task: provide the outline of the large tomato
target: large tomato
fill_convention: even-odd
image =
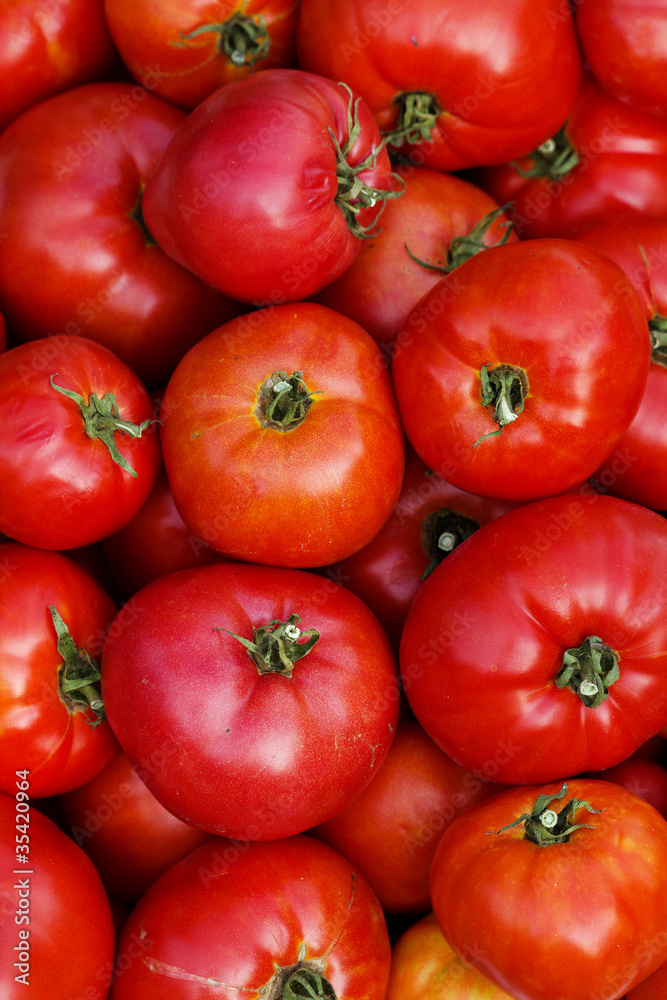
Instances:
[[[619,266],[597,251],[570,240],[548,239],[495,246],[469,259],[439,283],[414,308],[403,325],[404,344],[392,363],[393,379],[406,436],[425,463],[462,490],[508,500],[527,500],[561,493],[584,482],[610,454],[638,411],[651,362],[644,310],[633,284]]]
[[[164,760],[144,780],[159,802],[177,816],[206,830],[239,839],[266,840],[301,832],[339,813],[370,782],[391,746],[398,714],[398,678],[393,654],[378,621],[358,598],[341,587],[325,587],[317,574],[225,562],[163,576],[138,592],[131,601],[132,620],[116,630],[112,624],[102,657],[102,691],[110,723],[128,757],[136,765],[160,747]]]
[[[117,750],[117,743],[105,717],[99,691],[99,659],[106,631],[118,611],[111,599],[87,572],[63,555],[8,542],[0,544],[0,791],[13,793],[16,769],[29,769],[32,797],[52,796],[84,784],[102,769]]]
[[[14,540],[45,549],[70,549],[96,542],[124,526],[133,518],[151,491],[159,470],[160,449],[150,397],[135,372],[103,345],[83,337],[56,336],[16,346],[0,356],[0,478],[4,484],[0,510],[0,530]]]
[[[305,299],[339,276],[358,254],[363,237],[376,231],[378,217],[387,198],[399,196],[403,189],[391,172],[389,158],[369,109],[346,85],[298,69],[272,69],[223,86],[195,108],[175,134],[146,185],[142,207],[148,227],[166,253],[219,290],[243,302],[266,305]]]
[[[148,891],[129,916],[119,943],[118,954],[129,958],[118,972],[111,994],[112,1000],[236,1000],[240,994],[254,1000],[266,997],[311,997],[315,1000],[384,1000],[390,968],[390,946],[385,918],[376,897],[361,874],[336,852],[306,835],[269,843],[236,845],[222,838],[215,838],[172,867]]]
[[[413,0],[409,3],[391,0],[302,0],[297,31],[298,62],[303,69],[346,82],[365,100],[391,144],[420,165],[449,171],[482,164],[501,163],[529,152],[561,126],[572,108],[581,70],[581,60],[569,7],[559,0],[478,0],[474,4],[461,0]]]
[[[28,769],[20,769],[15,773],[11,794],[0,794],[0,991],[4,1000],[69,1000],[85,996],[87,1000],[105,1000],[111,982],[114,954],[114,928],[109,901],[92,863],[80,848],[52,822],[31,806],[31,775]]]
[[[446,830],[438,845],[431,876],[432,907],[441,931],[455,952],[516,1000],[588,1000],[592,997],[617,1000],[667,960],[667,823],[649,804],[609,781],[575,779],[566,784],[506,790],[472,807]]]
[[[193,108],[221,86],[255,71],[296,64],[296,28],[298,0],[138,0],[131,4],[124,0],[104,0],[104,8],[110,32],[125,63],[135,77],[145,85],[150,79],[156,94],[186,108]]]
[[[149,387],[164,384],[185,351],[213,327],[242,311],[240,306],[206,286],[164,254],[147,231],[141,215],[142,189],[172,136],[186,116],[184,112],[149,93],[145,87],[123,83],[102,82],[79,87],[40,103],[26,112],[0,135],[0,231],[3,235],[0,263],[0,299],[11,337],[23,342],[46,337],[84,335],[105,345],[131,366]]]
[[[319,304],[302,303],[263,309],[223,325],[203,339],[181,361],[165,389],[161,411],[161,439],[164,460],[175,505],[189,530],[216,550],[235,558],[264,564],[309,568],[325,565],[352,554],[368,542],[387,520],[399,495],[404,465],[403,435],[390,380],[376,343],[353,321]]]
[[[667,521],[655,512],[615,497],[559,496],[518,508],[483,526],[444,561],[422,586],[407,617],[399,658],[407,696],[418,720],[441,748],[471,772],[493,765],[497,781],[511,784],[538,783],[619,764],[665,724],[667,716],[667,623],[663,614],[667,563]]]

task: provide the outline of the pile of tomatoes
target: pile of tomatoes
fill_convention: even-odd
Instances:
[[[0,13],[0,993],[10,1000],[233,1000],[241,993],[264,1000],[659,1000],[667,996],[667,158],[667,10],[624,0],[186,0],[10,0]]]

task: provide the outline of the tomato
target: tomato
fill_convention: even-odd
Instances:
[[[5,0],[0,6],[0,90],[3,96],[0,111],[0,131],[27,109],[52,95],[107,76],[116,68],[117,54],[108,30],[102,0],[48,0],[38,3],[33,0]]]
[[[83,337],[59,336],[19,345],[0,355],[0,475],[5,487],[0,512],[0,530],[11,538],[43,549],[68,549],[91,544],[121,528],[137,513],[151,490],[159,470],[160,444],[150,425],[154,422],[150,397],[134,371],[103,345]]]
[[[622,267],[635,286],[644,304],[651,343],[651,362],[647,383],[638,412],[629,427],[622,435],[612,456],[605,461],[595,475],[596,481],[612,494],[657,510],[667,509],[667,444],[663,430],[664,421],[667,410],[667,257],[664,250],[667,245],[667,220],[637,215],[619,215],[596,221],[574,231],[570,237],[598,250]]]
[[[651,975],[626,994],[625,1000],[659,1000],[667,992],[667,960]]]
[[[148,387],[164,384],[185,351],[203,335],[243,309],[207,286],[164,254],[146,230],[141,214],[142,187],[186,114],[135,84],[103,82],[76,88],[31,108],[0,135],[0,230],[3,234],[3,253],[0,264],[0,299],[11,336],[18,341],[81,335],[103,344],[131,366]]]
[[[66,1000],[84,994],[92,1000],[104,1000],[110,985],[114,953],[114,928],[109,901],[92,863],[78,846],[49,820],[31,807],[31,773],[21,768],[14,776],[11,794],[0,794],[0,897],[2,917],[0,921],[0,989],[4,1000],[16,1000],[28,996],[33,1000]]]
[[[667,770],[659,763],[650,759],[638,757],[633,757],[611,768],[603,770],[588,776],[595,777],[616,783],[648,802],[667,820]]]
[[[512,508],[511,504],[479,496],[459,490],[430,470],[410,448],[407,455],[401,494],[389,519],[369,543],[356,553],[328,568],[326,572],[360,597],[377,616],[397,650],[407,613],[423,581],[442,560],[481,525]]]
[[[212,996],[230,1000],[242,992],[254,995],[287,996],[282,984],[292,987],[292,995],[355,1000],[384,1000],[389,972],[390,948],[386,924],[381,908],[363,876],[335,851],[311,838],[302,836],[271,843],[235,844],[216,837],[171,868],[151,887],[130,915],[119,943],[119,954],[129,957],[112,988],[111,1000],[187,1000]]]
[[[226,556],[268,565],[307,568],[326,565],[351,554],[370,541],[390,515],[400,491],[404,462],[403,435],[388,373],[374,341],[354,321],[314,302],[267,308],[225,324],[200,341],[181,361],[166,387],[161,412],[162,451],[173,498],[180,516],[192,533]]]
[[[654,512],[611,496],[563,496],[523,506],[481,527],[436,569],[417,595],[406,620],[400,652],[400,665],[408,699],[417,719],[442,750],[471,772],[493,764],[497,781],[510,784],[537,783],[617,765],[660,729],[667,718],[667,627],[662,612],[667,553],[667,521]]]
[[[489,167],[472,173],[471,178],[501,204],[513,202],[508,212],[521,239],[567,236],[574,228],[614,213],[631,211],[667,217],[667,122],[624,104],[602,90],[590,74],[586,72],[570,115],[564,125],[528,157],[520,157],[517,162]]]
[[[368,107],[343,84],[295,69],[275,69],[248,76],[222,87],[195,108],[175,134],[145,186],[143,214],[150,231],[168,254],[224,294],[253,305],[279,304],[308,298],[342,273],[359,252],[362,239],[375,231],[378,216],[387,199],[402,194]]]
[[[399,722],[395,738],[384,762],[366,789],[343,812],[313,829],[312,834],[337,850],[357,866],[370,883],[387,913],[416,913],[430,908],[429,877],[432,860],[442,831],[465,809],[488,793],[491,787],[484,775],[476,776],[464,770],[441,752],[417,722],[407,718]]]
[[[112,625],[102,656],[102,690],[108,717],[124,751],[135,766],[160,748],[165,762],[145,777],[145,783],[162,805],[183,820],[208,831],[239,839],[268,840],[302,832],[340,812],[370,781],[389,750],[397,720],[398,680],[394,658],[379,623],[360,600],[340,587],[324,588],[318,575],[299,571],[221,562],[164,576],[140,590],[131,601],[132,620],[116,631]]]
[[[506,216],[485,192],[459,177],[430,169],[403,165],[396,170],[405,184],[405,192],[399,199],[388,201],[381,219],[381,231],[375,236],[363,242],[359,254],[342,275],[319,292],[315,300],[352,318],[368,331],[378,343],[389,361],[401,344],[395,342],[404,320],[412,307],[450,270],[487,246],[517,239]]]
[[[2,666],[0,674],[0,791],[10,794],[14,792],[15,770],[24,768],[30,771],[31,797],[52,796],[71,789],[89,780],[104,767],[119,747],[105,717],[99,694],[99,658],[106,631],[118,611],[110,598],[89,574],[63,555],[8,542],[0,545],[0,662]]]
[[[445,831],[436,852],[431,877],[433,910],[442,933],[456,953],[516,1000],[588,1000],[592,996],[615,1000],[651,973],[667,958],[667,875],[667,823],[649,804],[609,781],[575,779],[567,783],[506,790],[472,807]]]
[[[643,0],[589,0],[576,8],[576,29],[588,66],[602,87],[616,98],[651,114],[667,116],[667,87],[665,83],[665,52],[667,48],[667,11],[662,3]]]
[[[192,109],[221,86],[254,72],[281,66],[293,66],[296,62],[296,24],[298,3],[293,0],[153,0],[140,0],[130,6],[123,0],[104,0],[104,7],[110,31],[125,63],[136,78],[146,86],[148,80],[154,81],[154,92],[168,101]]]
[[[513,1000],[509,995],[480,975],[475,968],[458,957],[445,940],[431,911],[405,930],[394,944],[392,950],[392,963],[386,1000],[404,1000],[408,997],[412,1000]]]
[[[138,768],[132,767],[126,755],[120,749],[102,770],[88,782],[60,796],[70,835],[92,860],[108,893],[118,899],[134,904],[156,879],[173,864],[210,838],[210,834],[201,831],[174,816],[161,806],[148,790],[142,778],[161,765],[161,753],[158,747],[151,758],[143,761]]]
[[[402,328],[403,346],[392,362],[393,381],[405,432],[416,452],[431,469],[462,490],[509,501],[529,500],[563,492],[587,480],[610,454],[638,411],[651,362],[645,315],[634,286],[619,267],[602,254],[568,239],[545,239],[495,246],[469,259],[438,284],[413,309]]]

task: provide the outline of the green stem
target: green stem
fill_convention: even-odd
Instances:
[[[489,371],[489,365],[483,365],[480,371],[481,389],[481,404],[485,407],[493,407],[492,418],[498,425],[498,429],[485,434],[474,443],[473,448],[489,437],[499,435],[503,428],[517,419],[523,410],[529,389],[527,377],[522,368],[509,365],[499,365]]]
[[[619,654],[608,646],[597,636],[592,635],[586,638],[578,648],[570,648],[565,651],[561,668],[555,679],[556,686],[560,688],[568,687],[579,696],[586,707],[595,708],[608,697],[609,687],[619,679]]]
[[[553,137],[547,140],[530,155],[532,166],[526,169],[520,167],[515,160],[512,164],[519,174],[527,178],[535,178],[546,177],[554,181],[559,180],[571,172],[578,163],[580,159],[579,153],[571,144],[565,132],[567,122]]]
[[[146,247],[157,246],[157,242],[148,228],[143,215],[143,210],[142,206],[144,189],[145,185],[142,185],[138,199],[133,209],[129,211],[128,216],[138,224],[143,234]]]
[[[103,702],[96,685],[101,678],[97,663],[91,659],[86,650],[78,648],[61,616],[54,606],[48,607],[57,637],[57,649],[64,662],[59,669],[59,687],[62,699],[70,712],[92,710],[93,718],[87,716],[86,721],[94,728],[104,720],[105,716]]]
[[[231,635],[244,645],[257,667],[259,674],[278,673],[291,678],[294,662],[309,653],[319,638],[319,633],[315,628],[302,632],[298,627],[300,616],[293,612],[286,621],[273,620],[266,626],[253,627],[253,637],[252,641],[223,628],[214,629]]]
[[[201,26],[186,34],[181,33],[179,37],[183,42],[207,33],[213,33],[218,35],[216,46],[219,53],[224,53],[228,61],[238,67],[248,66],[252,69],[256,62],[266,57],[270,48],[270,38],[263,15],[259,15],[255,18],[248,17],[237,11],[226,22],[210,23]]]
[[[523,814],[511,823],[497,831],[497,835],[524,822],[524,838],[541,847],[559,843],[566,843],[573,832],[579,829],[593,829],[590,824],[571,823],[576,811],[582,808],[591,813],[599,813],[603,810],[593,808],[587,800],[570,799],[558,813],[549,806],[554,800],[564,798],[568,790],[564,783],[559,793],[538,795],[531,814]]]
[[[441,273],[447,274],[478,253],[489,248],[484,242],[484,238],[488,230],[495,220],[511,206],[509,204],[500,207],[484,216],[470,231],[467,235],[461,235],[453,238],[450,243],[447,252],[446,264],[444,266],[427,263],[414,255],[404,242],[404,248],[412,260],[423,267]],[[502,245],[507,242],[513,229],[513,224],[508,220],[505,224],[505,231],[502,238],[496,245]]]
[[[407,143],[413,145],[422,142],[433,142],[432,133],[442,109],[433,94],[421,91],[401,93],[394,98],[393,103],[398,106],[398,117],[396,127],[384,134],[385,143],[394,147],[399,147]]]
[[[663,367],[667,367],[667,318],[657,313],[649,322],[649,332],[651,340],[651,361]]]
[[[289,377],[285,371],[276,371],[260,386],[255,413],[263,426],[282,431],[290,430],[302,422],[305,418],[312,402],[313,395],[323,392],[323,390],[309,391],[303,381],[303,373],[297,370]]]
[[[480,528],[477,522],[445,507],[425,517],[423,521],[421,535],[423,548],[429,560],[429,564],[421,577],[422,581],[426,579],[449,554],[462,542]]]
[[[285,982],[282,991],[282,1000],[336,1000],[336,995],[332,986],[322,975],[307,967],[303,966],[299,968],[290,975]]]

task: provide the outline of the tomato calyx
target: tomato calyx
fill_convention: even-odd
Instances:
[[[427,269],[442,273],[447,274],[478,253],[489,248],[483,241],[489,228],[498,217],[510,207],[509,203],[492,211],[485,216],[472,228],[468,234],[454,237],[449,244],[445,265],[431,264],[415,256],[410,250],[406,242],[404,248],[412,260],[416,263]],[[513,224],[509,219],[505,225],[505,232],[502,238],[496,245],[502,245],[507,242],[513,229]]]
[[[158,420],[148,419],[139,424],[121,419],[114,393],[107,393],[100,399],[95,392],[91,394],[87,403],[82,395],[74,391],[55,384],[53,380],[58,374],[54,373],[50,378],[51,387],[72,400],[79,406],[83,418],[85,433],[90,439],[98,439],[106,446],[113,461],[135,478],[138,474],[118,451],[114,436],[118,432],[136,438],[140,437],[145,429],[152,423],[159,423]]]
[[[284,432],[291,430],[304,420],[313,401],[312,396],[324,391],[320,390],[309,391],[303,381],[303,373],[297,370],[289,377],[285,371],[276,371],[261,384],[255,409],[255,415],[263,426]]]
[[[237,11],[229,18],[223,22],[205,24],[186,34],[179,33],[180,42],[187,42],[204,34],[217,34],[216,47],[217,54],[224,54],[229,62],[237,67],[249,66],[252,70],[255,63],[268,55],[270,44],[270,38],[263,15],[259,15],[255,18],[249,17]]]
[[[457,512],[447,508],[443,508],[423,518],[421,532],[422,546],[429,560],[429,564],[421,577],[422,582],[431,574],[450,552],[479,529],[479,523]]]
[[[579,829],[593,829],[592,824],[570,823],[578,809],[585,809],[591,813],[599,813],[603,810],[593,808],[588,801],[571,798],[558,813],[549,806],[554,800],[564,798],[568,791],[567,784],[563,785],[558,793],[538,795],[531,814],[523,814],[511,823],[499,829],[497,835],[524,823],[524,839],[528,840],[540,847],[568,842],[572,833]]]
[[[319,633],[315,628],[302,632],[299,628],[300,616],[293,612],[284,622],[274,618],[268,625],[253,627],[253,637],[251,641],[227,629],[219,628],[214,630],[226,632],[231,635],[245,646],[260,675],[267,673],[276,673],[291,678],[294,662],[308,654],[319,639]]]
[[[556,686],[560,688],[567,686],[578,695],[586,707],[595,708],[608,697],[610,686],[620,677],[618,653],[602,642],[598,636],[588,636],[577,649],[573,647],[566,650],[563,656],[563,664],[555,679]]]
[[[58,672],[60,697],[70,713],[90,710],[94,713],[92,718],[86,713],[86,722],[94,728],[104,720],[105,716],[103,702],[99,692],[95,686],[100,679],[100,671],[97,663],[91,659],[86,650],[78,648],[62,617],[54,606],[49,606],[49,610],[57,638],[57,650],[63,661]]]
[[[492,417],[499,427],[481,437],[472,445],[473,449],[482,441],[490,437],[499,435],[504,427],[517,419],[523,410],[529,389],[526,373],[520,367],[502,364],[489,371],[490,365],[483,365],[480,371],[481,387],[481,405],[486,408],[493,407]]]
[[[321,975],[312,968],[302,964],[286,979],[281,994],[282,1000],[332,1000],[336,1000],[336,995],[330,983]]]
[[[536,178],[545,177],[555,181],[561,179],[572,171],[579,162],[580,158],[578,151],[572,146],[566,134],[566,124],[554,136],[548,139],[529,155],[533,165],[527,168],[523,168],[514,160],[512,165],[521,176],[528,178]]]
[[[649,331],[651,342],[651,362],[667,368],[667,318],[657,314],[649,320]]]
[[[361,162],[353,166],[347,159],[356,143],[361,131],[361,127],[358,116],[359,97],[355,97],[347,84],[339,82],[349,92],[349,100],[347,110],[347,129],[348,137],[345,145],[341,147],[332,129],[327,128],[333,141],[337,160],[337,174],[338,188],[335,200],[343,212],[349,229],[358,238],[369,238],[378,234],[377,221],[385,206],[388,199],[398,197],[403,194],[405,184],[398,174],[392,173],[391,177],[401,186],[396,190],[384,189],[368,186],[361,178],[361,173],[375,167],[379,148],[374,150]],[[369,224],[363,226],[358,217],[361,212],[374,207],[379,202],[381,203],[380,210]]]
[[[432,133],[438,118],[443,112],[435,96],[431,93],[423,91],[401,92],[391,102],[398,107],[398,117],[396,127],[384,133],[385,143],[394,147],[400,147],[406,143],[412,145],[425,141],[433,142]]]

